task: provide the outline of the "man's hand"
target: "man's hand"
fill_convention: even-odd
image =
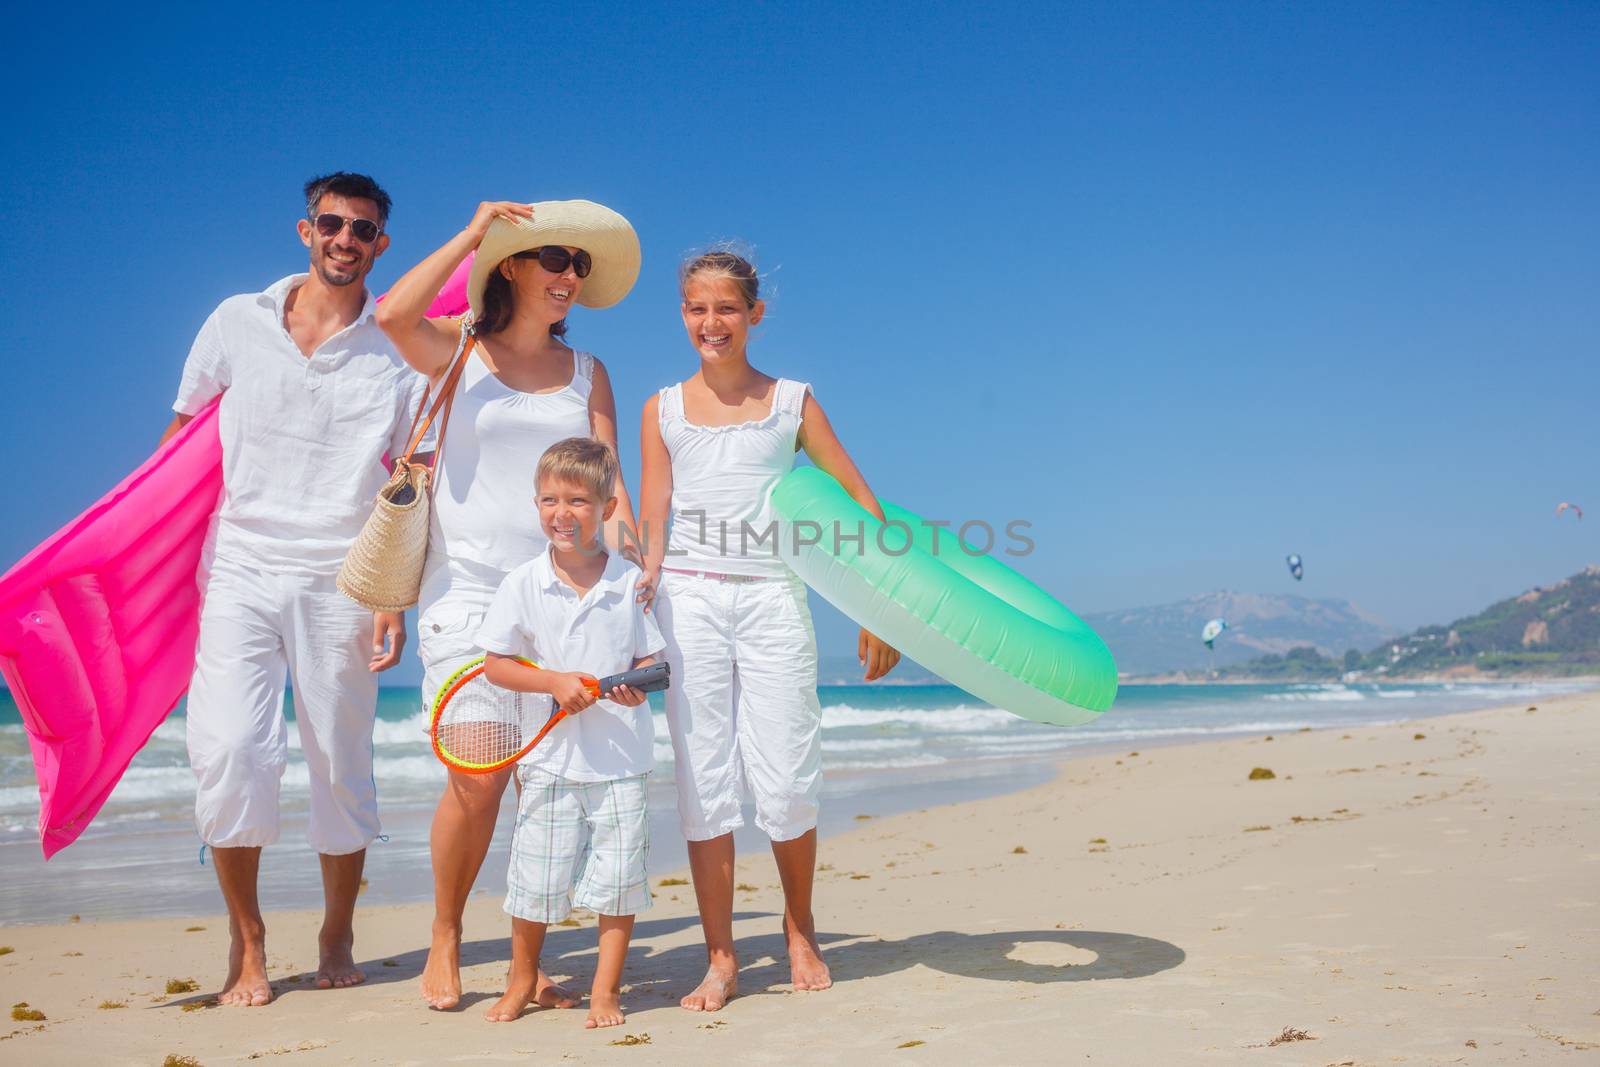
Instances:
[[[372,655],[368,670],[375,673],[389,669],[399,662],[406,639],[406,630],[403,612],[374,612]]]

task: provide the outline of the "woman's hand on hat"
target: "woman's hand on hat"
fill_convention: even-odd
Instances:
[[[492,202],[486,201],[480,203],[466,229],[478,242],[483,239],[493,221],[500,219],[512,223],[533,218],[533,205],[529,203],[502,201]]]

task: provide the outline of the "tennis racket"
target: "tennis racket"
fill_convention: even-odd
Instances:
[[[485,674],[486,660],[480,657],[464,665],[441,687],[431,714],[430,735],[434,753],[447,767],[467,773],[485,774],[514,764],[541,742],[569,713],[563,709],[548,712],[550,702],[546,694],[517,692],[493,685]],[[663,691],[670,685],[670,668],[665,662],[599,679],[586,679],[586,687],[597,698],[619,686],[630,686],[644,692]],[[523,664],[538,666],[530,661],[521,659]]]

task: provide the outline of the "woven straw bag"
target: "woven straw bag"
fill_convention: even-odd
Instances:
[[[433,473],[441,459],[454,391],[475,339],[464,320],[461,340],[452,364],[431,404],[426,393],[414,417],[405,454],[396,460],[394,473],[376,496],[374,508],[344,560],[336,578],[337,588],[361,606],[373,611],[398,612],[417,605],[429,534]],[[433,421],[442,412],[431,466],[412,460]]]

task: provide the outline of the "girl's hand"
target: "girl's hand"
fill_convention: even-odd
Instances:
[[[559,707],[569,714],[577,713],[595,703],[596,699],[590,686],[597,684],[597,680],[577,672],[558,673],[550,685],[550,692]]]
[[[525,203],[503,201],[499,202],[481,202],[465,230],[475,238],[475,244],[483,239],[493,221],[498,218],[513,223],[521,219],[531,219],[533,215],[533,205]]]
[[[643,611],[648,612],[653,605],[660,578],[660,571],[658,567],[644,570],[640,579],[636,586],[636,601],[645,605]]]
[[[641,691],[629,686],[618,686],[602,695],[606,699],[630,708],[639,706],[646,701],[646,694]]]
[[[863,628],[858,636],[858,659],[866,669],[865,681],[873,681],[888,674],[899,661],[900,657],[899,652]]]

